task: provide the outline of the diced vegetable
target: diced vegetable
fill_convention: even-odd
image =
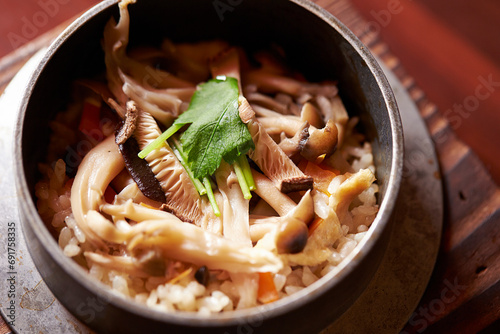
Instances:
[[[270,303],[279,299],[279,294],[276,288],[274,283],[273,274],[269,272],[265,272],[263,273],[259,273],[259,284],[258,288],[257,297],[258,301],[264,304]]]
[[[82,132],[87,134],[96,129],[100,129],[100,118],[101,102],[95,99],[91,98],[86,98],[84,101],[82,114],[78,130],[79,129]]]
[[[299,164],[299,167],[302,167],[305,174],[311,176],[313,179],[313,188],[326,194],[329,196],[328,187],[332,179],[338,175],[338,173],[333,173],[332,169],[328,170],[323,168],[316,164],[308,161],[304,168],[304,163]]]

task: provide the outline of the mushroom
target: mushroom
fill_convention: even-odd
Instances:
[[[299,153],[301,153],[305,146],[308,142],[309,134],[308,127],[309,129],[309,125],[306,121],[301,128],[292,138],[287,138],[282,132],[282,138],[280,141],[279,146],[287,156],[294,160],[294,157]]]
[[[223,228],[223,235],[229,239],[236,241],[245,246],[252,246],[249,233],[249,200],[245,199],[239,185],[236,174],[228,163],[222,161],[220,166],[215,173],[218,189],[224,199],[223,204],[222,216]]]
[[[306,121],[311,125],[316,128],[322,128],[325,124],[318,109],[311,103],[310,102],[306,102],[303,106],[301,110],[300,115],[301,121],[305,122]],[[329,120],[330,118],[326,117],[325,119]]]
[[[226,270],[230,272],[242,272],[246,273],[263,272],[277,272],[283,267],[283,263],[278,257],[268,250],[243,246],[239,243],[206,231],[195,225],[183,222],[175,216],[167,212],[147,207],[129,201],[122,205],[116,205],[106,204],[102,206],[102,211],[110,215],[142,222],[132,226],[126,230],[119,228],[95,211],[91,215],[94,222],[102,220],[96,224],[95,233],[104,240],[113,243],[126,243],[128,252],[133,252],[139,249],[156,248],[166,253],[170,258],[199,265],[204,265],[211,269]]]
[[[365,190],[370,187],[375,180],[375,176],[370,169],[361,169],[361,170],[351,175],[344,181],[340,185],[332,194],[330,197],[329,205],[337,214],[341,223],[348,211],[348,209],[353,200]]]
[[[173,119],[179,115],[183,111],[187,108],[190,98],[195,91],[194,87],[181,88],[177,89],[172,88],[160,89],[145,87],[133,79],[123,74],[122,70],[119,70],[120,77],[122,78],[123,84],[122,88],[124,92],[130,99],[135,101],[139,107],[154,116],[158,121],[164,125],[168,125],[172,123]]]
[[[244,95],[249,101],[250,103],[259,105],[284,115],[290,114],[287,104],[282,103],[271,97],[267,95],[257,92],[249,92]]]
[[[110,270],[115,270],[123,272],[135,277],[144,278],[152,276],[164,276],[166,267],[164,260],[157,257],[151,257],[153,252],[146,252],[147,257],[138,258],[129,256],[121,256],[105,254],[87,251],[83,253],[87,261],[88,262],[93,263]]]
[[[252,176],[256,185],[255,193],[267,202],[280,216],[284,216],[295,208],[296,204],[292,199],[277,189],[273,181],[268,178],[260,173],[252,169]]]
[[[328,97],[332,97],[336,95],[338,90],[335,84],[318,84],[298,81],[298,80],[285,76],[277,74],[267,70],[266,67],[245,72],[243,78],[245,87],[248,84],[255,85],[260,92],[272,94],[283,93],[296,97],[298,97],[304,94],[319,95],[323,95]]]
[[[335,123],[330,119],[325,126],[325,127],[319,130],[314,128],[310,128],[310,133],[308,138],[300,152],[301,155],[308,160],[319,163],[326,157],[331,156],[335,151],[337,146],[338,136],[338,132]]]
[[[338,128],[338,146],[341,147],[344,139],[346,127],[347,123],[349,119],[347,112],[343,103],[339,95],[329,98],[321,95],[316,97],[315,102],[319,107],[323,115],[325,120],[333,120]]]
[[[295,254],[285,254],[285,258],[293,265],[304,265],[313,266],[318,265],[328,259],[328,258],[332,253],[332,245],[342,234],[341,225],[335,211],[330,210],[329,215],[324,219],[319,219],[315,227],[310,234],[304,249],[300,252]]]
[[[220,76],[232,77],[237,79],[240,95],[242,91],[241,86],[240,65],[240,61],[239,56],[238,49],[233,47],[228,49],[221,52],[211,59],[209,63],[210,70],[212,77],[216,78]]]
[[[114,135],[107,138],[87,153],[78,168],[71,190],[71,205],[74,217],[79,227],[85,235],[87,240],[93,244],[96,248],[105,250],[109,247],[100,239],[90,227],[91,219],[87,213],[97,210],[104,201],[103,196],[106,189],[112,180],[121,172],[124,167],[124,162],[122,156],[115,143]]]
[[[309,135],[300,152],[303,157],[311,161],[319,163],[324,159],[332,155],[336,149],[338,141],[338,132],[336,124],[330,119],[321,130],[313,126],[309,126]],[[303,129],[304,120],[310,119],[317,124],[319,123],[317,118],[313,114],[312,106],[307,102],[302,109],[301,118],[294,116],[284,116],[277,113],[268,112],[266,117],[258,117],[259,121],[270,135],[284,133],[290,137],[294,136]]]
[[[254,224],[250,228],[250,234],[253,242],[258,241],[258,245],[267,249],[276,249],[279,254],[293,254],[301,252],[306,245],[308,239],[309,231],[307,225],[314,219],[314,203],[310,191],[307,191],[298,204],[281,217],[273,217],[260,220],[253,220]]]
[[[142,193],[148,198],[154,201],[165,203],[166,201],[166,197],[159,182],[149,165],[147,161],[138,157],[138,153],[140,152],[138,144],[135,138],[130,138],[122,144],[118,145],[120,152],[122,153],[126,168]]]
[[[194,43],[174,43],[170,40],[166,39],[161,43],[161,49],[168,61],[167,64],[169,69],[172,68],[179,77],[183,78],[195,83],[206,81],[210,75],[210,70],[208,65],[208,61],[228,48],[228,43],[220,40],[206,41]]]
[[[126,109],[125,118],[123,123],[116,135],[115,140],[117,145],[123,144],[131,137],[135,130],[138,116],[138,112],[137,107],[134,101],[128,101],[126,105]]]
[[[159,100],[163,103],[172,103],[170,95],[159,96],[152,92],[148,95],[149,88],[189,88],[194,89],[195,85],[188,81],[178,78],[172,74],[152,66],[143,63],[131,58],[127,55],[127,51],[130,19],[127,6],[135,0],[126,0],[119,2],[120,18],[117,24],[113,17],[107,23],[104,30],[103,45],[105,54],[106,74],[109,89],[117,101],[119,105],[123,107],[130,98],[138,101],[139,105],[153,114],[166,126],[172,119],[172,108],[168,108],[163,109],[155,103]]]
[[[255,149],[249,151],[250,158],[255,162],[268,178],[272,180],[280,191],[286,193],[295,191],[311,189],[313,181],[311,177],[305,175],[293,162],[274,141],[258,121],[251,121],[247,125],[255,145]]]
[[[185,170],[169,146],[165,145],[153,151],[149,154],[145,158],[159,182],[166,198],[164,208],[168,211],[173,213],[185,221],[191,222],[200,225],[202,222],[204,202],[201,201],[200,196]],[[144,149],[149,144],[162,134],[156,122],[152,116],[143,110],[139,110],[139,116],[136,130],[134,134],[140,149]]]
[[[278,254],[294,254],[298,253],[302,251],[306,245],[308,238],[308,229],[307,225],[303,222],[293,217],[287,217],[286,221],[279,225],[278,230],[276,234],[276,246]]]
[[[250,120],[254,119],[255,115],[255,111],[253,109],[250,105],[247,99],[241,95],[240,94],[239,101],[239,105],[238,112],[239,110],[239,115],[243,123],[247,124]]]

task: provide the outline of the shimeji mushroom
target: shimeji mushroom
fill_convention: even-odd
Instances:
[[[263,247],[271,249],[276,249],[278,253],[287,253],[291,254],[300,252],[306,244],[308,237],[308,229],[307,225],[314,219],[314,203],[310,191],[307,191],[302,197],[298,205],[286,195],[278,191],[274,186],[272,182],[263,175],[255,171],[252,171],[257,188],[256,192],[260,197],[271,205],[281,217],[253,218],[250,228],[250,235],[253,242],[259,241]]]
[[[324,159],[332,155],[337,147],[338,139],[338,132],[337,127],[333,120],[329,119],[324,127],[319,129],[311,125],[308,129],[309,135],[302,145],[300,152],[303,157],[314,162],[320,162]],[[307,102],[303,107],[301,117],[288,115],[283,115],[270,111],[265,112],[264,117],[257,117],[258,120],[270,135],[280,134],[284,134],[289,137],[294,137],[303,130],[304,122],[313,121],[311,122],[319,123],[315,113],[311,109],[314,107]]]

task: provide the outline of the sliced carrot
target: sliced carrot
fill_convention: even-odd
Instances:
[[[324,220],[322,218],[318,217],[317,218],[313,220],[313,222],[308,226],[309,234],[310,237],[316,229],[322,224]]]
[[[79,126],[79,130],[84,133],[88,133],[93,130],[100,129],[100,118],[101,102],[97,100],[90,98],[86,98],[84,102],[82,114]]]
[[[257,297],[258,301],[265,304],[275,301],[279,299],[279,295],[276,289],[272,273],[268,272],[259,273],[259,284],[258,288]]]
[[[140,205],[149,209],[153,209],[158,210],[158,207],[155,207],[150,205],[143,202],[140,202]]]
[[[318,165],[321,169],[329,171],[337,175],[341,174],[340,173],[340,171],[328,165],[327,163],[323,162]]]
[[[66,190],[70,191],[74,181],[74,178],[71,178],[67,180],[64,186],[65,190]]]
[[[194,270],[192,269],[194,268],[190,267],[184,271],[167,282],[169,284],[175,284],[181,280],[182,279],[188,276]]]
[[[308,162],[304,170],[305,174],[313,178],[313,187],[318,190],[328,195],[329,197],[328,187],[333,178],[339,175],[330,170],[321,168],[321,167],[311,162]]]
[[[300,159],[302,160],[298,163],[297,167],[303,172],[305,172],[307,166],[309,162],[305,159]]]
[[[112,204],[114,200],[114,199],[117,194],[114,189],[110,186],[108,186],[105,191],[104,196],[105,201],[108,203]]]

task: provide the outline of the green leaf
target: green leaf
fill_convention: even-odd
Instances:
[[[230,164],[234,163],[239,156],[255,146],[246,125],[239,118],[238,103],[239,92],[237,80],[229,77],[224,80],[214,79],[200,85],[198,90],[194,94],[189,107],[174,123],[177,127],[192,123],[181,137],[182,148],[186,154],[195,178],[201,178],[208,175],[212,175],[218,167],[223,159]]]

